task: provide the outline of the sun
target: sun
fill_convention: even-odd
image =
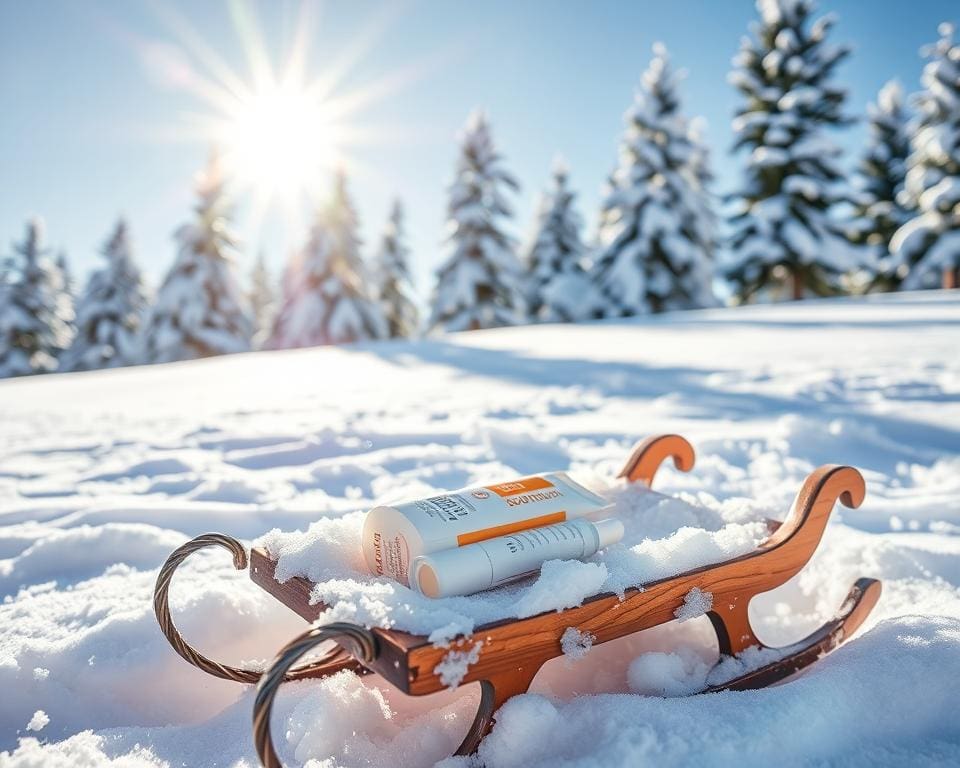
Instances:
[[[174,39],[138,44],[144,64],[160,85],[183,92],[190,105],[178,113],[175,125],[156,126],[157,134],[174,141],[199,142],[217,151],[233,199],[241,206],[247,240],[259,240],[265,233],[301,232],[329,194],[332,173],[342,171],[376,185],[384,185],[381,168],[364,160],[363,147],[401,146],[413,134],[404,124],[372,119],[382,101],[441,66],[437,53],[406,61],[375,79],[362,81],[355,76],[366,55],[377,47],[402,12],[401,4],[387,4],[349,37],[324,46],[311,38],[319,32],[319,2],[301,0],[291,36],[279,39],[279,47],[268,46],[252,0],[232,0],[226,5],[242,51],[242,61],[227,61],[173,6],[159,2],[153,9]]]
[[[224,116],[217,140],[222,148],[224,163],[241,187],[257,190],[257,194],[268,198],[294,196],[309,192],[319,178],[342,161],[342,139],[336,122],[324,102],[298,83],[266,81],[236,101]]]

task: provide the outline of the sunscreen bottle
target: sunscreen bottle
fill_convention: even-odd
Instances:
[[[610,506],[605,499],[570,479],[565,473],[557,472],[532,476],[505,483],[471,488],[390,506],[377,506],[365,517],[361,538],[364,558],[372,573],[389,577],[410,587],[410,565],[416,557],[441,550],[460,547],[523,530],[551,525],[591,514]]]
[[[536,572],[545,561],[555,559],[580,559],[588,557],[600,549],[620,541],[624,533],[624,526],[620,521],[611,519],[596,522],[580,519],[545,527],[531,529],[453,549],[448,549],[417,557],[413,563],[413,587],[430,598],[470,594],[497,586]]]

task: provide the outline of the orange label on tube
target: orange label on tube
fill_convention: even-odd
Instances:
[[[557,512],[478,530],[468,532],[457,536],[457,543],[459,547],[529,529],[563,522],[567,519],[565,510]]]
[[[543,477],[535,476],[501,484],[486,487],[501,497],[505,497],[521,493],[553,487],[553,483]]]

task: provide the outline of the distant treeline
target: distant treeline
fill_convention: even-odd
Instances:
[[[586,243],[566,167],[559,160],[541,200],[531,239],[521,247],[511,235],[511,196],[519,188],[493,143],[489,122],[481,111],[471,115],[460,137],[460,150],[448,197],[447,256],[437,270],[428,318],[421,322],[412,293],[401,203],[396,201],[372,259],[362,257],[357,216],[343,173],[337,175],[330,201],[317,212],[305,240],[275,286],[261,255],[245,289],[238,280],[226,180],[216,155],[198,179],[195,215],[177,231],[178,255],[156,294],[147,289],[134,259],[126,222],[118,222],[102,250],[106,261],[81,290],[72,284],[66,260],[44,246],[42,225],[36,219],[0,266],[0,376],[181,360],[260,348],[287,348],[541,322],[572,322],[718,305],[712,286],[724,280],[735,303],[956,285],[960,260],[960,52],[949,23],[940,25],[940,39],[920,52],[927,59],[919,89],[908,101],[897,82],[886,83],[868,110],[869,136],[852,182],[841,168],[842,153],[826,134],[853,121],[845,111],[846,91],[834,82],[834,69],[851,51],[827,39],[836,20],[830,15],[814,19],[812,0],[761,0],[758,21],[743,39],[728,79],[742,96],[733,124],[736,137],[733,149],[744,161],[743,182],[723,208],[728,224],[720,238],[720,204],[711,190],[710,157],[696,122],[681,110],[678,75],[659,43],[627,113],[618,158],[601,203],[596,234]]]

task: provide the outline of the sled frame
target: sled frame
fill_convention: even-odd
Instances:
[[[449,651],[468,651],[481,642],[476,663],[470,665],[460,684],[480,683],[481,698],[475,719],[456,755],[472,754],[492,726],[494,713],[509,697],[526,692],[543,663],[562,655],[561,637],[570,626],[593,636],[596,645],[672,621],[693,588],[713,594],[712,608],[707,614],[717,635],[721,657],[737,654],[752,646],[763,648],[749,622],[748,607],[752,597],[780,586],[797,574],[813,555],[837,500],[852,509],[863,503],[865,482],[856,468],[828,464],[812,472],[804,482],[783,524],[772,522],[770,535],[754,552],[627,590],[623,596],[600,593],[578,607],[484,625],[446,647],[435,646],[425,637],[398,631],[340,623],[313,627],[282,648],[266,673],[229,667],[203,657],[180,636],[170,616],[166,596],[174,569],[194,550],[213,545],[230,549],[238,570],[247,567],[246,551],[235,539],[218,534],[208,534],[188,542],[172,554],[158,576],[155,607],[160,625],[176,651],[184,658],[208,673],[242,682],[259,682],[253,718],[255,744],[262,763],[269,768],[281,767],[270,736],[270,714],[277,689],[284,680],[323,677],[347,669],[360,674],[376,673],[407,695],[426,695],[447,689],[435,670]],[[879,599],[882,585],[876,579],[857,579],[835,617],[802,640],[779,652],[775,661],[706,689],[710,691],[751,689],[771,685],[808,666],[849,638],[865,620]],[[695,453],[689,442],[679,435],[662,435],[637,444],[619,476],[651,487],[662,462],[671,458],[676,468],[686,473],[694,467]],[[309,602],[314,583],[298,576],[281,583],[275,579],[276,563],[263,548],[254,548],[249,555],[250,579],[310,623],[316,621],[326,606]],[[299,667],[295,665],[304,654],[331,639],[337,643],[317,660]]]

